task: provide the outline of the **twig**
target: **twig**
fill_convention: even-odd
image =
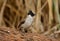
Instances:
[[[4,19],[9,25],[9,26],[13,25],[6,19]]]
[[[49,34],[52,30],[57,29],[57,28],[59,24],[58,24],[52,28],[44,33],[42,34],[46,35]]]
[[[55,31],[54,33],[58,33],[56,34],[60,33],[60,29],[59,31]]]
[[[19,15],[20,14],[18,10],[17,10],[13,7],[11,5],[7,4],[6,6],[8,7],[17,14]]]
[[[58,4],[58,0],[53,0],[54,6],[55,11],[54,9],[55,13],[55,17],[56,23],[60,23],[60,19],[59,12]]]
[[[41,10],[46,6],[48,2],[46,1],[42,7],[41,6]]]
[[[3,19],[9,24],[10,27],[14,27],[14,25],[12,25],[7,19]]]
[[[21,4],[19,4],[23,2],[22,1],[23,0],[16,0],[16,4],[18,8],[19,12],[21,8],[20,7]],[[21,1],[22,2],[18,2],[20,1]]]
[[[1,27],[1,23],[3,19],[3,14],[5,7],[5,6],[7,2],[7,0],[4,0],[4,2],[0,12],[0,25]]]

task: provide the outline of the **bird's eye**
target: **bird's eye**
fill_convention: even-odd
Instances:
[[[30,10],[28,13],[28,15],[31,15],[32,17],[36,15]]]

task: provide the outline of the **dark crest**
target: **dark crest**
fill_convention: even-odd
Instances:
[[[31,15],[33,17],[35,14],[30,10],[28,13],[28,15]]]

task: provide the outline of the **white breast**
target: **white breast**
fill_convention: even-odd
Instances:
[[[25,28],[30,26],[31,25],[33,21],[33,17],[30,15],[28,15],[26,19],[24,24],[21,25],[21,27],[25,27]]]

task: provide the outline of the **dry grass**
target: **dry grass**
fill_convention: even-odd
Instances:
[[[54,39],[52,39],[43,35],[36,33],[28,33],[24,34],[24,37],[21,32],[20,34],[18,30],[17,32],[16,29],[6,28],[8,27],[1,26],[0,29],[0,41],[59,41],[53,38]]]

